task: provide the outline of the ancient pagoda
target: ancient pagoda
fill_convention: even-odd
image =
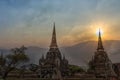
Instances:
[[[92,59],[89,63],[89,68],[88,72],[95,75],[96,78],[104,78],[106,80],[117,80],[117,76],[115,72],[114,73],[113,65],[107,54],[104,49],[102,42],[101,33],[99,29],[98,45],[97,49]]]
[[[44,54],[40,60],[39,59],[40,71],[40,77],[42,78],[46,78],[57,79],[62,80],[62,78],[68,74],[68,60],[66,60],[64,56],[63,58],[57,44],[56,35],[55,22],[54,24],[52,36],[52,38],[49,50],[44,58]]]

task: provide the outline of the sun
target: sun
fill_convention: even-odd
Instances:
[[[99,32],[101,33],[101,37],[102,36],[104,32],[103,33],[103,29],[99,28],[96,30],[96,35],[99,36]]]

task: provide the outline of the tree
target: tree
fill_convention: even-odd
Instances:
[[[69,67],[71,75],[74,75],[76,73],[84,73],[86,71],[84,69],[78,66],[74,65],[69,65]]]
[[[3,79],[7,79],[6,78],[9,72],[13,70],[17,67],[28,61],[29,61],[29,59],[27,55],[26,56],[25,51],[27,48],[23,46],[19,48],[17,48],[11,49],[11,51],[12,53],[7,55],[4,57],[2,57],[0,61],[1,61],[0,64],[1,62],[0,67],[0,73]]]

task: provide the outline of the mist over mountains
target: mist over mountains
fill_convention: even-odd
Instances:
[[[68,60],[70,64],[73,64],[81,66],[87,66],[87,65],[89,61],[92,57],[93,56],[95,51],[96,51],[97,46],[97,42],[95,41],[89,41],[81,43],[68,47],[61,47],[60,50],[63,57],[64,54],[67,60]],[[120,62],[120,41],[118,40],[110,40],[103,42],[104,47],[106,52],[107,52],[109,57],[112,61],[113,63],[117,63]],[[41,58],[42,54],[45,56],[48,50],[48,49],[38,47],[34,46],[29,46],[26,52],[26,53],[30,58],[30,63],[40,64],[39,63],[39,59]],[[5,49],[0,49],[1,50],[5,53],[8,54],[9,52],[9,50]]]

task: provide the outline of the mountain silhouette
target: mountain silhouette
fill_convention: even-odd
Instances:
[[[61,47],[60,50],[63,56],[64,55],[65,55],[67,60],[68,60],[70,64],[72,64],[82,66],[87,66],[87,65],[89,61],[92,57],[93,56],[95,51],[96,51],[97,46],[97,42],[95,41],[85,41],[87,42],[83,42],[69,47]],[[104,41],[103,43],[105,50],[108,54],[109,57],[113,63],[119,63],[120,61],[120,40],[106,40],[108,41]],[[42,54],[45,56],[48,50],[49,49],[43,48],[42,48],[34,46],[29,46],[31,47],[27,47],[27,49],[26,53],[30,58],[30,63],[40,64],[39,63],[39,59],[41,58]],[[4,50],[4,53],[8,53],[8,50],[6,49],[0,49],[0,50]]]

